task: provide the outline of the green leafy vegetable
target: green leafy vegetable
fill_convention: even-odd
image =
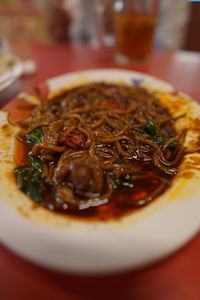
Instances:
[[[40,143],[42,142],[42,138],[44,134],[43,133],[42,127],[38,127],[38,128],[33,129],[31,132],[26,135],[26,141],[29,143],[34,145],[35,144]]]
[[[168,144],[167,149],[170,151],[174,151],[179,145],[179,141],[175,140],[173,141],[172,141]]]
[[[158,135],[158,130],[156,125],[151,121],[147,121],[143,127],[142,126],[141,133],[146,134],[148,134],[152,136]]]
[[[42,176],[42,163],[31,155],[29,155],[26,166],[18,167],[15,170],[18,186],[25,194],[35,201],[39,203],[43,202],[42,194],[45,188],[45,184],[43,179]]]
[[[120,185],[121,187],[121,183],[120,179],[113,176],[112,173],[109,173],[109,177],[112,183],[113,189],[117,189]]]
[[[40,172],[42,172],[42,166],[43,168],[42,162],[35,158],[33,155],[29,154],[27,160],[27,165],[32,167]]]
[[[149,135],[148,139],[152,141],[154,143],[160,146],[162,146],[163,145],[165,141],[169,140],[172,137],[163,137],[158,133],[159,131],[156,125],[151,121],[147,121],[143,127],[142,126],[141,133],[143,134],[147,134]]]
[[[161,145],[159,146],[163,145],[164,139],[165,138],[160,137],[162,136],[157,135],[149,137],[149,141],[150,140],[156,144]]]
[[[123,179],[123,183],[121,183],[125,186],[133,187],[133,182],[132,178],[130,174],[126,174]]]
[[[119,178],[114,176],[111,172],[108,174],[111,181],[114,189],[116,189],[120,187],[120,186],[124,186],[133,187],[133,181],[130,175],[128,174],[127,174],[124,176]]]
[[[16,170],[15,171],[17,178],[18,187],[21,189],[23,188],[25,177],[26,179],[28,175],[29,177],[29,169],[25,167],[18,167],[14,169]]]
[[[125,164],[125,161],[122,159],[118,158],[115,162],[114,160],[114,164]]]

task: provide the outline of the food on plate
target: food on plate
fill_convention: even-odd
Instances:
[[[168,109],[157,95],[138,85],[134,86],[99,82],[76,87],[65,91],[35,107],[29,117],[19,122],[20,130],[16,137],[16,149],[15,154],[17,166],[14,171],[19,189],[36,203],[50,210],[72,216],[90,219],[102,219],[107,220],[121,217],[138,208],[145,206],[168,189],[177,173],[185,155],[190,152],[199,151],[198,145],[193,150],[189,150],[184,146],[187,133],[187,129],[177,130],[176,125],[177,120],[184,118],[184,114],[173,116]]]

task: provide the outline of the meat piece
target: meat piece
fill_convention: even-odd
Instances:
[[[59,120],[51,123],[47,128],[45,127],[43,127],[43,131],[44,135],[43,140],[43,144],[45,144],[49,146],[58,146],[59,138],[60,131],[61,131],[63,126],[63,122],[60,120]],[[45,149],[41,149],[40,154],[40,155],[43,159],[48,160],[50,161],[55,159],[55,152],[50,150]]]
[[[44,134],[43,143],[49,145],[53,146],[57,146],[60,132],[63,126],[63,122],[61,120],[57,120],[59,121],[52,122],[52,124],[46,128],[44,126],[43,130]]]
[[[91,184],[90,183],[90,182],[92,179],[93,174],[92,169],[93,166],[92,163],[87,160],[86,161],[82,159],[78,159],[70,163],[68,169],[69,167],[69,180],[77,189],[82,190],[87,190]],[[97,190],[98,190],[98,186],[97,188],[92,186],[94,193],[96,189]]]
[[[54,172],[54,176],[53,180],[57,185],[64,184],[72,186],[75,190],[87,192],[92,193],[101,193],[103,186],[104,181],[103,176],[103,171],[98,163],[92,159],[88,154],[82,154],[84,155],[67,160],[63,160],[59,161],[58,165]]]

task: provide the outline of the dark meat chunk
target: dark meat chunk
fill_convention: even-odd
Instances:
[[[83,154],[82,156],[73,158],[69,160],[62,160],[58,164],[57,168],[55,169],[53,181],[58,185],[63,184],[67,184],[75,190],[88,192],[95,193],[101,193],[103,186],[104,181],[103,176],[103,172],[99,164],[95,161],[87,154]]]
[[[89,166],[88,168],[88,162],[86,162],[86,163],[80,160],[81,161],[76,161],[70,164],[69,167],[69,172],[70,170],[69,177],[69,181],[78,189],[82,190],[86,190],[88,189],[93,173],[92,175],[92,170]]]
[[[43,130],[44,135],[43,140],[43,144],[53,146],[58,146],[59,140],[59,136],[61,131],[63,127],[63,122],[62,120],[58,120],[53,122],[47,127],[44,127]],[[50,161],[55,159],[55,152],[45,149],[41,149],[40,154],[40,155],[43,159],[48,160]]]
[[[51,145],[53,146],[57,146],[59,138],[59,135],[61,130],[63,126],[63,124],[62,120],[58,120],[49,125],[49,127],[45,128],[43,128],[44,135],[43,142],[45,144]]]

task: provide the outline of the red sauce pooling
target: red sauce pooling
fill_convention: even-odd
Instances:
[[[133,187],[124,186],[120,187],[114,192],[113,196],[109,199],[107,203],[103,204],[101,203],[97,206],[93,206],[86,208],[79,209],[68,206],[66,206],[66,209],[60,209],[56,208],[55,203],[55,199],[53,191],[48,189],[44,194],[44,204],[43,206],[55,212],[63,215],[64,214],[70,217],[74,217],[83,220],[91,221],[106,220],[118,219],[123,216],[128,215],[141,209],[145,206],[143,205],[139,207],[134,207],[134,201],[142,200],[147,197],[155,190],[159,187],[160,181],[156,179],[152,178],[148,178],[134,181]],[[16,165],[19,166],[25,165],[27,156],[30,151],[31,151],[31,147],[27,144],[16,140],[15,149],[15,156]],[[154,169],[150,169],[147,165],[146,167],[147,171],[156,172],[159,176],[160,172]],[[167,179],[170,183],[174,176],[168,176]],[[164,192],[170,185],[166,185],[164,189],[160,193],[160,194]]]

